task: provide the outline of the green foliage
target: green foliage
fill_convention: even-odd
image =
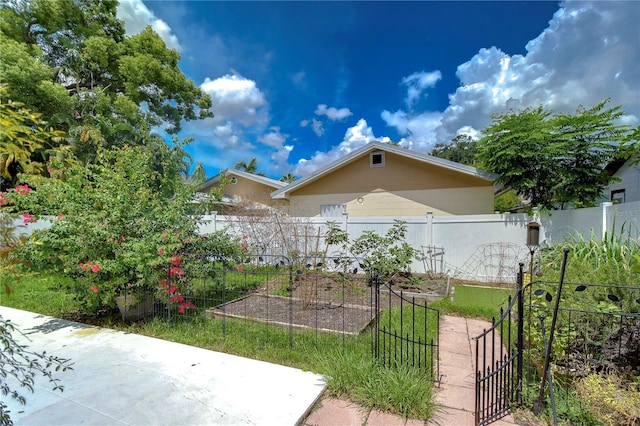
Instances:
[[[99,147],[120,146],[145,142],[135,135],[148,135],[150,127],[162,126],[171,135],[180,131],[182,121],[211,117],[211,98],[190,80],[186,78],[178,66],[180,56],[175,50],[167,48],[162,38],[149,27],[134,35],[126,35],[123,23],[116,15],[118,2],[114,0],[87,1],[71,0],[34,0],[27,2],[3,2],[0,7],[0,80],[7,85],[6,97],[41,115],[41,119],[56,129],[65,131],[77,157],[84,160]]]
[[[35,113],[28,109],[23,104],[6,99],[7,88],[6,84],[0,84],[0,190],[2,191],[11,186],[16,186],[18,172],[33,174],[45,172],[45,165],[50,155],[63,154],[69,147],[60,147],[56,150],[52,150],[63,139],[64,133],[47,127],[41,118],[41,114]],[[49,155],[43,156],[36,156],[37,152],[41,155],[44,151]]]
[[[15,254],[37,271],[65,275],[74,278],[73,291],[85,310],[94,311],[105,305],[114,306],[114,298],[123,292],[138,289],[156,289],[169,272],[170,278],[183,282],[182,253],[202,244],[208,249],[220,242],[218,249],[223,251],[231,245],[228,236],[216,236],[210,241],[197,236],[197,215],[191,215],[191,201],[196,188],[181,179],[184,153],[180,147],[170,148],[162,141],[143,146],[98,151],[95,164],[86,166],[76,164],[64,170],[56,168],[55,163],[50,166],[52,177],[24,176],[29,185],[11,190],[6,196],[11,203],[4,207],[22,215],[26,224],[43,215],[57,216],[51,228],[35,231],[27,244],[20,247]]]
[[[631,287],[638,285],[638,275],[636,270],[637,259],[640,254],[640,241],[632,237],[631,229],[625,229],[627,224],[621,227],[620,235],[609,231],[601,241],[592,234],[588,240],[578,233],[572,234],[562,242],[544,248],[541,253],[540,263],[544,271],[546,280],[553,280],[559,277],[561,254],[564,248],[569,248],[566,276],[568,281],[578,281],[586,283],[612,284]]]
[[[450,297],[434,302],[429,306],[444,312],[455,314],[467,317],[472,317],[483,318],[489,321],[493,318],[499,317],[501,307],[506,307],[509,295],[514,295],[514,290],[475,286],[463,285],[455,285],[452,290]]]
[[[627,426],[637,425],[640,421],[640,390],[625,385],[620,379],[615,376],[603,376],[596,374],[591,374],[577,382],[577,391],[580,399],[589,406],[591,411],[598,421],[607,426]]]
[[[334,222],[327,222],[328,229],[325,238],[327,249],[332,245],[337,247],[340,255],[345,257],[345,261],[349,262],[348,258],[349,254],[367,261],[369,267],[382,278],[388,278],[395,273],[407,270],[413,260],[419,259],[419,253],[405,241],[407,229],[405,222],[396,219],[391,229],[382,237],[373,231],[366,231],[352,242],[349,241],[349,235]]]
[[[430,155],[467,165],[471,166],[475,166],[476,162],[477,146],[477,141],[468,135],[461,134],[453,138],[450,143],[436,143],[430,153]]]
[[[505,193],[495,198],[494,203],[494,210],[502,213],[506,212],[510,212],[514,208],[521,204],[521,201],[517,194],[514,190],[510,190]]]
[[[608,99],[588,109],[580,108],[573,114],[559,114],[554,116],[541,107],[493,116],[493,124],[483,131],[485,136],[478,142],[478,158],[483,169],[500,175],[495,182],[513,189],[520,195],[530,200],[532,205],[550,209],[558,206],[563,207],[570,204],[577,206],[594,206],[603,191],[614,179],[606,173],[605,166],[620,154],[620,146],[629,136],[629,127],[615,123],[623,114],[619,106],[606,109]]]
[[[11,321],[0,317],[0,393],[4,397],[9,396],[24,405],[26,401],[25,397],[15,389],[11,382],[14,381],[18,383],[20,388],[24,388],[33,394],[37,376],[45,376],[52,387],[53,391],[63,391],[63,387],[58,378],[54,377],[54,372],[72,369],[72,365],[69,360],[40,353],[31,352],[27,346],[18,342],[13,335],[17,330]],[[13,424],[6,404],[0,399],[0,424],[9,426]]]

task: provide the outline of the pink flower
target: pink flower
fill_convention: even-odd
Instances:
[[[157,251],[158,255],[162,256],[164,254],[164,250],[161,248],[160,247]]]
[[[86,271],[88,269],[89,265],[84,263],[79,263],[78,267],[83,270]]]
[[[5,204],[8,204],[9,202],[9,198],[8,200],[7,196],[5,192],[0,192],[0,207]]]
[[[57,215],[57,219],[60,220],[64,217],[64,214],[61,213]]]
[[[95,263],[91,265],[91,271],[94,273],[96,273],[100,271],[101,269],[100,265],[96,263]]]
[[[173,255],[170,263],[174,266],[179,266],[182,262],[182,257],[179,256],[175,254]]]
[[[90,287],[90,289],[93,293],[97,293],[99,290],[97,286],[94,285]]]
[[[21,195],[25,195],[31,192],[33,190],[27,185],[19,185],[15,187],[15,192]]]
[[[183,271],[179,267],[175,266],[172,266],[169,271],[169,275],[170,277],[181,276],[183,275]]]
[[[29,223],[36,223],[37,221],[34,215],[28,213],[23,213],[25,214],[22,214],[23,219],[23,223],[26,227]]]
[[[186,309],[194,309],[197,307],[190,301],[186,301],[188,302],[183,302],[180,307],[178,312],[183,315],[186,311]]]
[[[170,302],[175,303],[181,303],[184,301],[184,297],[182,295],[178,294],[170,297]]]

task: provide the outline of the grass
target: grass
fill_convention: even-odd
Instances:
[[[115,316],[104,318],[101,325],[125,331],[260,360],[286,365],[321,374],[327,378],[327,392],[329,396],[345,398],[369,408],[382,410],[412,418],[430,419],[436,408],[432,398],[432,379],[420,370],[411,367],[387,368],[380,365],[371,355],[372,341],[369,332],[356,337],[345,337],[335,334],[298,331],[294,333],[294,346],[290,348],[288,329],[240,320],[212,321],[201,316],[182,321],[169,322],[160,320],[137,324],[124,324]],[[41,313],[57,317],[64,317],[77,312],[78,306],[70,295],[65,292],[65,280],[59,277],[31,275],[11,284],[11,295],[0,289],[0,305]]]
[[[79,305],[70,293],[66,293],[63,289],[73,281],[62,276],[24,275],[9,284],[10,294],[7,293],[4,285],[0,285],[0,305],[6,306],[47,315],[60,317],[65,314],[69,314],[78,311]]]
[[[498,318],[500,314],[500,307],[507,307],[508,297],[515,295],[515,290],[487,287],[467,285],[456,285],[452,291],[450,297],[443,299],[432,304],[429,306],[439,309],[444,313],[455,314],[467,317],[473,317],[482,318],[491,321],[492,317]]]

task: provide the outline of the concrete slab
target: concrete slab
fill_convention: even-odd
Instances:
[[[37,381],[35,394],[26,393],[27,405],[22,407],[15,400],[5,398],[15,424],[44,425],[107,424],[151,425],[164,424],[293,425],[300,423],[325,389],[325,382],[321,376],[296,369],[207,350],[153,338],[85,325],[0,306],[0,316],[11,320],[26,336],[16,333],[14,337],[34,351],[71,359],[75,369],[57,375],[65,388],[63,393],[51,391],[45,380]]]

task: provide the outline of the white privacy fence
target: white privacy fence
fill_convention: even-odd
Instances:
[[[526,245],[527,224],[533,221],[540,223],[540,244],[558,242],[579,232],[586,239],[602,239],[605,233],[636,240],[640,238],[640,202],[616,204],[604,203],[600,207],[570,210],[559,210],[534,216],[523,214],[500,214],[449,216],[434,216],[428,213],[423,217],[351,217],[345,216],[330,218],[292,218],[280,216],[243,217],[211,215],[204,218],[200,230],[204,235],[227,227],[239,235],[247,236],[247,240],[256,252],[312,256],[318,253],[335,254],[337,247],[326,247],[324,238],[329,222],[334,222],[348,232],[351,242],[367,230],[383,235],[395,224],[394,219],[405,221],[408,230],[406,241],[423,254],[423,259],[412,263],[413,272],[441,272],[464,279],[476,279],[488,282],[514,282],[519,262],[528,263],[530,252]]]
[[[578,232],[586,239],[594,238],[600,240],[606,233],[635,240],[640,239],[640,201],[613,205],[604,202],[600,207],[570,210],[560,210],[533,216],[522,214],[500,214],[449,216],[434,216],[428,213],[423,217],[339,217],[292,218],[276,214],[271,215],[243,217],[239,216],[207,215],[202,218],[199,230],[203,236],[226,228],[235,235],[242,237],[253,251],[260,254],[283,254],[291,257],[333,255],[337,254],[337,247],[326,247],[325,236],[329,222],[334,222],[349,233],[350,242],[366,231],[373,231],[382,236],[395,224],[394,219],[405,221],[408,230],[406,241],[420,252],[424,258],[411,264],[412,271],[446,273],[451,276],[493,282],[513,282],[519,261],[528,262],[529,254],[526,244],[527,223],[537,221],[540,225],[540,244],[558,242]],[[50,226],[46,220],[40,220],[25,227],[19,219],[14,222],[20,234],[30,234],[34,229]]]

